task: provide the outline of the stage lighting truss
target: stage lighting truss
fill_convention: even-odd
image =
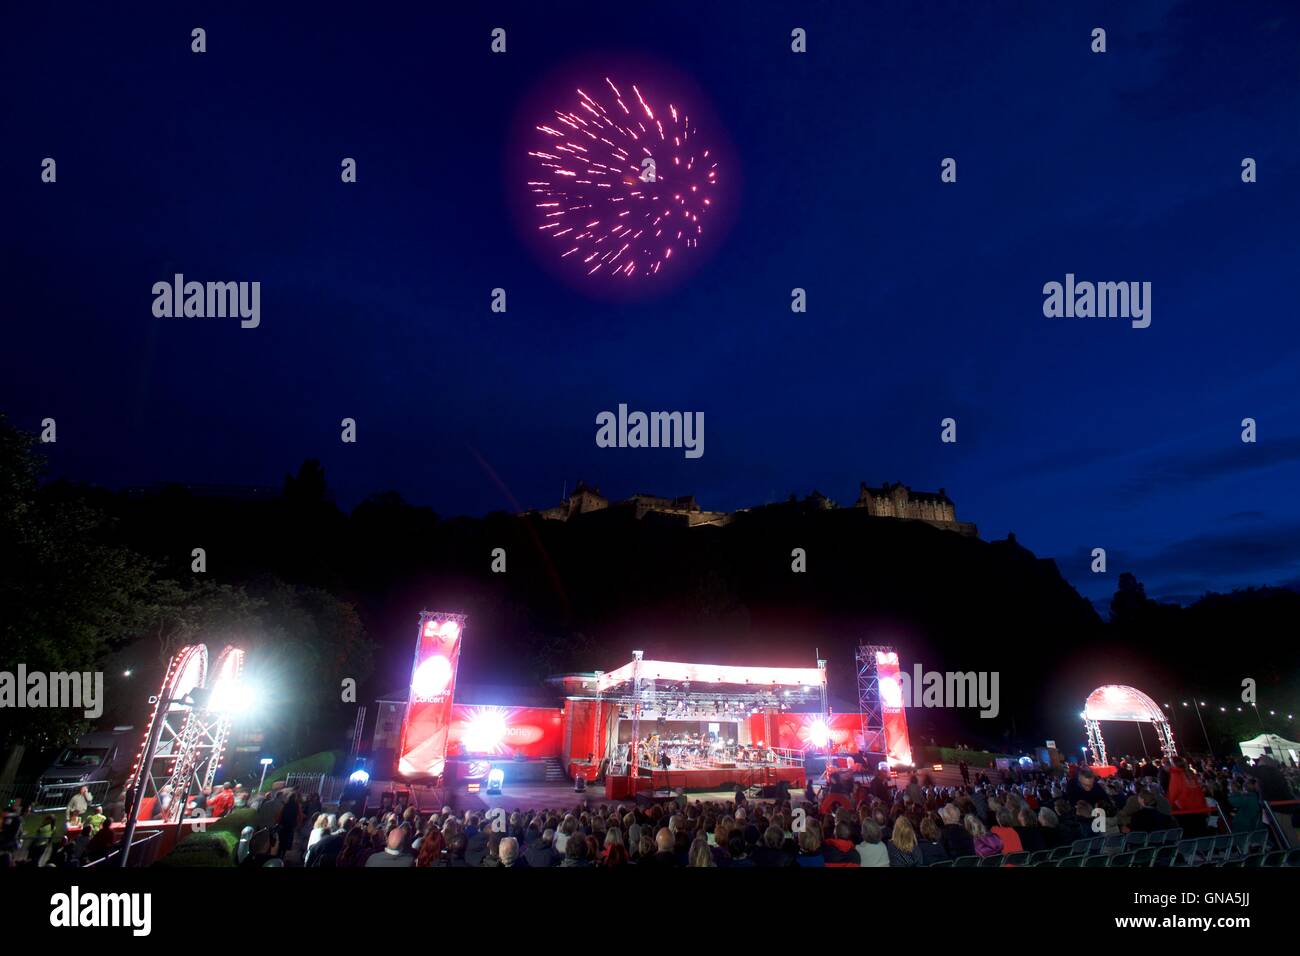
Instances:
[[[868,753],[886,753],[888,749],[885,734],[883,705],[880,689],[877,654],[896,653],[894,648],[882,645],[860,644],[857,650],[859,712],[862,716],[863,750]]]
[[[743,720],[756,711],[802,710],[820,705],[820,688],[813,688],[806,692],[795,688],[787,695],[779,689],[733,691],[711,688],[707,693],[666,688],[652,680],[642,678],[640,695],[622,687],[600,695],[599,700],[619,706],[624,714],[639,702],[641,719],[671,719],[690,720],[719,719]]]
[[[207,646],[200,644],[185,646],[172,657],[158,696],[152,700],[152,710],[127,786],[136,800],[157,796],[167,787],[172,799],[162,820],[173,823],[182,819],[189,795],[212,785],[229,738],[232,706],[240,697],[244,652],[231,646],[224,647],[214,668],[209,669]],[[149,767],[142,766],[144,754],[156,727],[159,735]]]

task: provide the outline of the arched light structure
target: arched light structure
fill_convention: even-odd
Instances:
[[[1154,727],[1164,756],[1172,758],[1177,752],[1169,721],[1161,707],[1148,695],[1131,686],[1111,684],[1097,688],[1087,698],[1082,715],[1087,733],[1089,747],[1095,760],[1102,765],[1107,763],[1105,743],[1100,726],[1101,721],[1151,723]]]

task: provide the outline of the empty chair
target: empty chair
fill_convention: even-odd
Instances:
[[[1051,850],[1050,857],[1053,860],[1059,861],[1075,854],[1072,846],[1060,846]]]
[[[1246,855],[1253,855],[1265,852],[1268,848],[1270,839],[1268,828],[1261,828],[1250,832],[1247,839],[1246,846]]]
[[[1031,856],[1029,852],[1021,851],[1005,855],[1004,865],[1012,866],[1025,865],[1030,860]]]
[[[1266,853],[1263,866],[1270,867],[1283,866],[1287,854],[1287,850],[1278,850]]]
[[[1156,852],[1149,864],[1153,867],[1167,867],[1176,865],[1178,854],[1177,847],[1172,845],[1167,845],[1147,849],[1152,849]]]
[[[1248,855],[1250,839],[1254,831],[1242,831],[1229,834],[1230,846],[1228,857],[1240,859]]]
[[[945,860],[937,862],[930,864],[931,867],[951,867],[955,865],[953,860]]]
[[[1295,867],[1300,866],[1300,847],[1287,851],[1282,865],[1289,867]]]
[[[1231,858],[1233,846],[1233,837],[1230,833],[1210,838],[1210,847],[1204,855],[1206,860],[1212,862],[1224,862]]]
[[[956,859],[953,863],[953,867],[976,867],[980,865],[980,857],[976,856],[965,856]]]
[[[1131,866],[1140,867],[1147,867],[1152,866],[1157,853],[1162,848],[1156,847],[1143,847],[1134,851]]]
[[[1127,851],[1114,854],[1109,857],[1109,866],[1114,867],[1129,867],[1133,865],[1136,853]]]
[[[1118,833],[1113,834],[1108,834],[1102,838],[1100,850],[1109,853],[1119,851],[1124,845],[1126,838],[1124,834]]]
[[[979,858],[979,866],[986,868],[998,867],[1002,865],[1005,858],[1003,854],[995,854],[990,856]]]
[[[1176,853],[1173,861],[1173,865],[1178,866],[1193,866],[1198,858],[1197,851],[1197,841],[1194,839],[1180,841],[1175,845]]]
[[[1029,865],[1034,865],[1046,860],[1052,859],[1052,850],[1048,850],[1044,849],[1031,852],[1027,861]]]
[[[1080,855],[1076,856],[1070,856],[1056,862],[1059,868],[1071,867],[1076,868],[1082,866],[1084,860],[1090,858]]]
[[[1030,863],[1029,866],[1042,867],[1059,867],[1059,861],[1049,859],[1045,859],[1035,863]]]
[[[1256,853],[1247,856],[1241,862],[1244,867],[1258,867],[1263,866],[1266,854],[1262,853]]]
[[[1175,844],[1181,840],[1183,835],[1183,828],[1172,828],[1165,830],[1152,832],[1148,837],[1147,845],[1170,845]]]
[[[1144,846],[1148,843],[1148,834],[1143,831],[1131,831],[1124,836],[1122,848],[1126,850]]]
[[[1105,867],[1110,863],[1111,856],[1103,854],[1095,854],[1084,858],[1083,866],[1086,868],[1093,867]]]

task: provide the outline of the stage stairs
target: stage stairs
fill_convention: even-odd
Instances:
[[[545,763],[544,778],[545,782],[567,782],[569,778],[563,765],[558,757],[547,758]]]

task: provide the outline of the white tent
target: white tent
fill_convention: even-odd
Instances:
[[[1300,742],[1292,741],[1274,734],[1260,734],[1256,738],[1238,743],[1242,753],[1246,758],[1255,759],[1267,753],[1280,762],[1293,766],[1300,766]]]

